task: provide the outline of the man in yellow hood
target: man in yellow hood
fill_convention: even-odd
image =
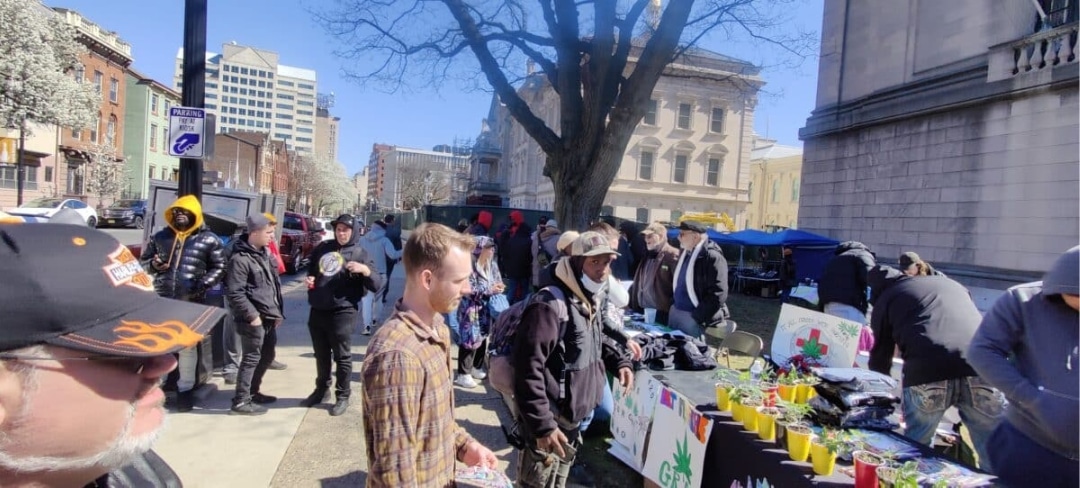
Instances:
[[[221,240],[204,226],[201,205],[195,195],[182,196],[165,210],[163,216],[168,226],[154,234],[143,248],[140,260],[144,267],[154,278],[154,286],[160,296],[197,303],[205,303],[207,291],[220,283],[224,277],[226,264]],[[179,351],[177,371],[179,375],[177,382],[178,399],[176,405],[177,410],[183,412],[192,410],[194,406],[193,389],[197,381],[197,352],[195,347]]]

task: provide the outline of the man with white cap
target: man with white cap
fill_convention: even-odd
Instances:
[[[684,220],[679,227],[679,240],[682,253],[675,271],[673,304],[669,312],[669,326],[698,339],[704,334],[704,328],[721,326],[730,315],[726,303],[728,292],[728,265],[720,247],[708,238],[706,227],[699,223]]]
[[[159,297],[154,288],[154,280],[130,251],[106,233],[78,225],[0,224],[0,308],[4,314],[0,331],[0,419],[0,486],[181,486],[174,472],[150,450],[164,423],[164,394],[158,383],[177,365],[173,352],[196,346],[225,313],[221,308]]]

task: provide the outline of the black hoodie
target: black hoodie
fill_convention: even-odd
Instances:
[[[874,333],[875,341],[869,360],[869,369],[888,375],[891,368],[894,346],[898,346],[904,361],[903,371],[904,387],[910,387],[945,380],[976,376],[975,372],[963,357],[983,318],[965,288],[954,280],[941,276],[928,276],[910,277],[889,266],[877,266],[869,272],[869,281],[875,298],[871,324]]]
[[[861,242],[847,241],[838,245],[835,251],[835,257],[827,263],[820,279],[818,290],[821,307],[830,302],[841,303],[855,307],[865,314],[868,309],[866,290],[868,285],[867,274],[875,265],[875,260],[868,247]]]
[[[343,246],[335,239],[321,242],[312,252],[307,275],[315,278],[314,288],[308,290],[308,300],[311,307],[318,310],[334,310],[344,308],[355,308],[367,290],[374,293],[383,287],[385,279],[372,259],[357,242],[360,236],[357,228],[354,227],[351,237]],[[320,272],[320,261],[323,256],[338,251],[344,259],[341,271],[328,277]],[[345,264],[352,261],[364,264],[372,271],[370,277],[351,273],[344,269]]]
[[[244,234],[229,243],[228,269],[225,280],[226,294],[230,309],[238,322],[248,324],[259,318],[283,319],[283,302],[278,274],[273,259],[266,249],[257,250],[247,242],[248,235]]]

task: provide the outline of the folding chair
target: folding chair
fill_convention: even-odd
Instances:
[[[726,352],[725,356],[727,363],[727,367],[731,369],[730,360],[730,351],[738,352],[756,359],[761,353],[764,346],[762,338],[756,335],[743,331],[735,331],[728,334],[720,345],[719,349]]]

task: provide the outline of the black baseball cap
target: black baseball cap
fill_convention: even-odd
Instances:
[[[703,224],[693,221],[684,221],[680,223],[679,228],[681,230],[695,232],[701,234],[707,234],[707,228]]]
[[[355,219],[352,215],[348,214],[340,214],[336,219],[331,222],[332,227],[335,227],[339,224],[343,224],[347,225],[350,229],[355,228]]]
[[[224,317],[225,311],[220,308],[159,297],[154,290],[153,279],[129,250],[108,234],[82,225],[52,224],[17,224],[0,224],[0,311],[0,352],[41,344],[47,344],[112,356],[147,357],[162,355],[194,346]]]

